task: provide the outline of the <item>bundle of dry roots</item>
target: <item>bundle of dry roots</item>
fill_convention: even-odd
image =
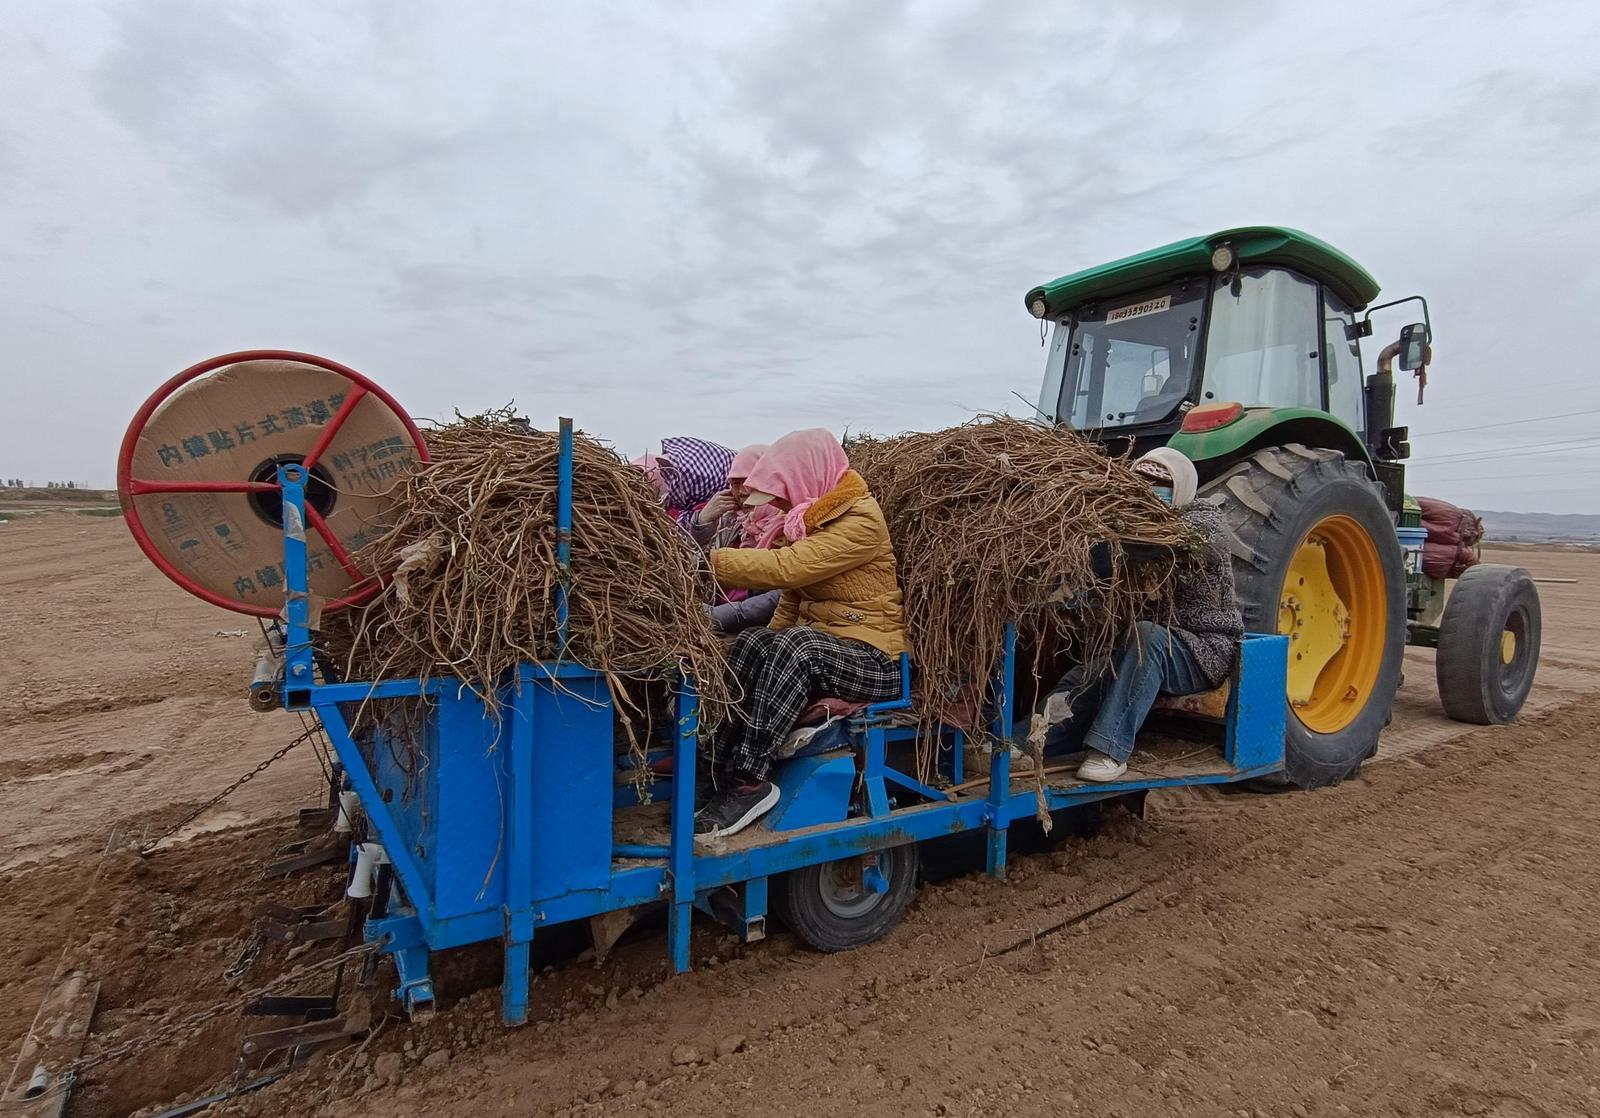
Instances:
[[[1073,433],[1008,418],[986,418],[959,427],[887,438],[858,437],[847,443],[852,465],[861,473],[886,513],[895,550],[917,672],[920,711],[930,720],[949,715],[951,705],[975,698],[1002,656],[1006,621],[1017,621],[1020,635],[1033,649],[1068,648],[1074,660],[1090,661],[1110,653],[1163,591],[1195,542],[1189,529],[1124,459],[1108,457],[1098,446]],[[1103,542],[1102,559],[1098,575],[1092,550]],[[927,776],[931,759],[924,755],[921,766]]]
[[[679,667],[695,677],[709,721],[727,706],[726,660],[702,608],[710,584],[701,552],[663,511],[659,496],[643,475],[604,445],[582,434],[575,436],[567,643],[558,640],[557,603],[561,573],[557,558],[558,434],[530,429],[507,410],[459,420],[426,434],[432,464],[406,478],[396,491],[393,527],[357,557],[363,569],[393,571],[392,581],[372,604],[328,618],[323,643],[354,679],[451,674],[481,694],[519,661],[575,660],[615,677],[654,677]]]

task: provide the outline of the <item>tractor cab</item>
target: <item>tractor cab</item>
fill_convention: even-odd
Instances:
[[[1404,430],[1394,428],[1390,350],[1376,372],[1375,399],[1364,382],[1359,339],[1371,331],[1369,306],[1380,290],[1372,275],[1332,246],[1295,230],[1252,226],[1185,241],[1059,278],[1027,293],[1027,307],[1036,318],[1053,323],[1039,411],[1045,418],[1092,434],[1116,449],[1143,449],[1173,440],[1200,463],[1203,477],[1212,476],[1251,442],[1284,439],[1283,424],[1295,424],[1289,435],[1372,464],[1401,462],[1409,452]],[[1419,370],[1426,357],[1427,325],[1407,327],[1408,347],[1399,353],[1401,367]],[[1381,479],[1398,509],[1404,475]],[[1198,438],[1240,424],[1225,437]]]

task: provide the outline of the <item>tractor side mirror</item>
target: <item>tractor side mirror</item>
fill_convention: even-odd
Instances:
[[[1400,336],[1400,351],[1398,361],[1400,369],[1410,371],[1425,367],[1431,359],[1427,327],[1422,323],[1412,323],[1402,328]]]

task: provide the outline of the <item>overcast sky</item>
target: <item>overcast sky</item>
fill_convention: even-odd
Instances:
[[[259,346],[322,352],[374,376],[419,417],[513,401],[543,423],[562,413],[632,453],[664,435],[703,434],[739,445],[806,424],[886,430],[943,425],[1036,396],[1045,357],[1021,296],[1034,283],[1119,255],[1241,223],[1293,224],[1343,247],[1376,274],[1388,297],[1423,292],[1433,308],[1436,360],[1426,408],[1407,408],[1418,456],[1411,488],[1487,508],[1600,512],[1600,370],[1588,345],[1600,300],[1599,4],[1398,3],[992,4],[934,3],[542,4],[28,0],[6,4],[0,64],[0,331],[5,343],[0,474],[112,483],[117,440],[138,403],[170,373],[214,353]]]

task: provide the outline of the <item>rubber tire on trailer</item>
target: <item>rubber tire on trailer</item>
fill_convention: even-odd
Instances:
[[[1541,636],[1541,611],[1536,586],[1527,570],[1501,565],[1478,565],[1467,570],[1451,589],[1440,624],[1436,665],[1437,685],[1443,707],[1450,718],[1462,722],[1487,725],[1509,723],[1517,716],[1531,688],[1537,668]],[[1502,634],[1509,630],[1516,635],[1516,651],[1510,664],[1502,663]]]
[[[1356,522],[1373,544],[1384,575],[1385,622],[1380,663],[1367,699],[1357,715],[1334,732],[1316,732],[1301,722],[1292,703],[1286,712],[1285,771],[1271,782],[1313,788],[1337,783],[1356,775],[1363,761],[1376,751],[1379,735],[1388,723],[1401,674],[1406,636],[1406,607],[1403,559],[1391,515],[1380,491],[1363,464],[1350,461],[1337,451],[1291,443],[1259,450],[1206,485],[1201,493],[1219,498],[1231,528],[1236,590],[1247,632],[1278,633],[1279,603],[1292,559],[1311,530],[1330,515],[1341,514]]]
[[[916,888],[921,856],[915,843],[890,848],[881,852],[880,866],[888,878],[888,891],[881,894],[862,894],[862,904],[868,896],[877,900],[857,913],[842,914],[829,905],[824,893],[831,892],[828,883],[838,863],[825,863],[788,872],[776,885],[772,906],[775,913],[800,939],[817,950],[831,953],[863,946],[885,936],[899,921],[909,906]]]

